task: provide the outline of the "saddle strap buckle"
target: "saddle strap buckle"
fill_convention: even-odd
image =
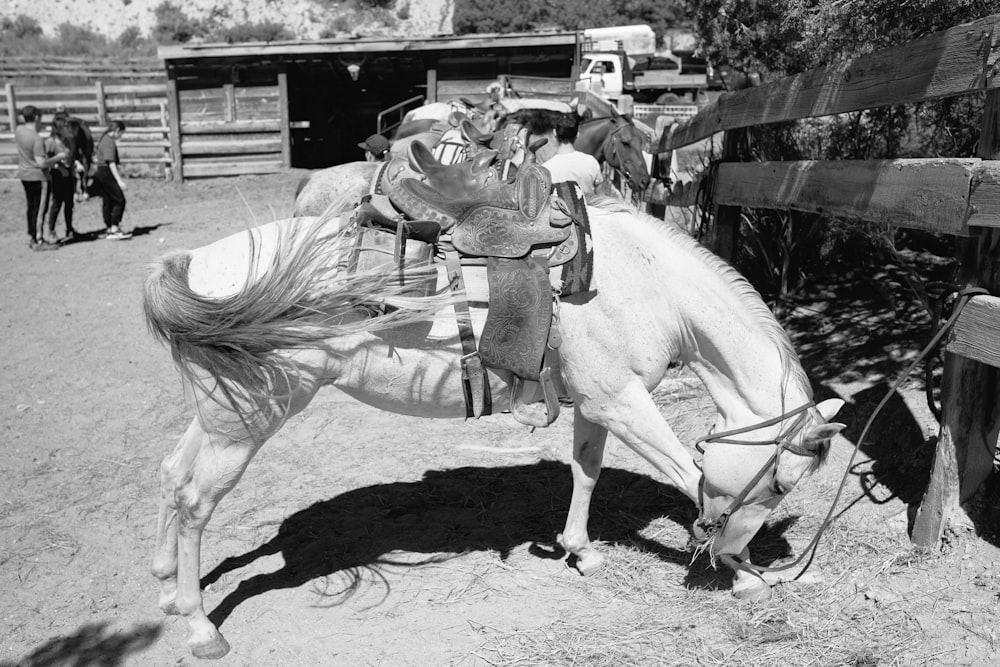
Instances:
[[[464,392],[467,406],[471,408],[472,417],[479,418],[484,414],[489,391],[488,382],[479,352],[475,351],[464,355],[460,359]]]

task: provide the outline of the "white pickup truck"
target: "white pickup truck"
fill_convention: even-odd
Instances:
[[[624,94],[632,95],[637,102],[653,102],[666,93],[674,93],[682,96],[692,92],[691,99],[697,99],[697,93],[707,88],[711,72],[708,68],[704,73],[684,72],[681,58],[668,52],[638,59],[629,57],[624,51],[594,51],[581,54],[580,80],[600,85],[604,96],[615,101]]]

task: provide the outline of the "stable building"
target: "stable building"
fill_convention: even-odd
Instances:
[[[357,144],[372,133],[397,124],[405,112],[424,103],[465,97],[475,102],[484,99],[487,84],[506,74],[514,90],[526,97],[569,97],[578,72],[579,32],[538,32],[403,39],[375,38],[262,43],[177,45],[160,47],[158,55],[165,63],[173,172],[175,178],[267,173],[290,167],[315,169],[361,159]]]

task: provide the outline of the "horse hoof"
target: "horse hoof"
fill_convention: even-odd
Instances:
[[[584,576],[591,576],[597,573],[603,568],[604,558],[600,553],[595,550],[589,548],[577,555],[576,569]]]
[[[199,642],[194,640],[190,640],[189,644],[192,654],[196,657],[202,659],[218,659],[227,655],[230,650],[230,645],[221,634],[216,633],[215,637],[203,642]]]
[[[742,580],[738,578],[734,580],[732,592],[735,597],[742,600],[757,602],[761,602],[770,599],[772,592],[771,587],[765,582],[752,576]]]

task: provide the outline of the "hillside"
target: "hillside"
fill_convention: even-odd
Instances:
[[[316,39],[325,30],[365,36],[405,36],[448,34],[452,32],[453,0],[397,0],[395,6],[386,10],[354,10],[353,3],[334,0],[174,0],[173,4],[194,20],[211,19],[223,26],[270,21],[285,24],[299,39]],[[154,9],[165,0],[106,0],[100,3],[76,0],[0,0],[0,16],[13,17],[24,14],[37,20],[47,35],[56,36],[58,24],[67,23],[88,28],[112,38],[116,37],[133,24],[148,35],[155,22]]]

